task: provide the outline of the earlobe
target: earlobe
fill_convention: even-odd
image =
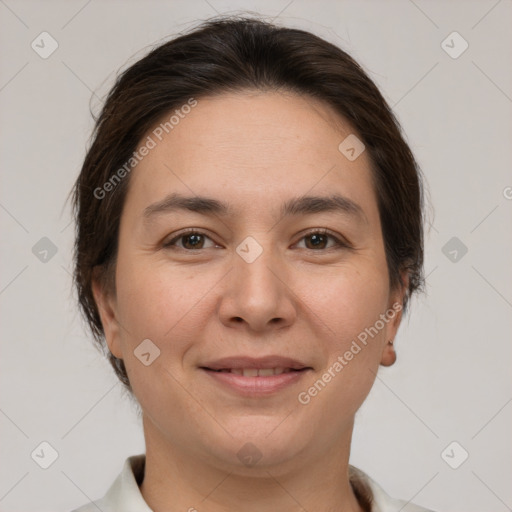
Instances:
[[[383,366],[389,366],[393,365],[396,361],[397,355],[396,357],[396,352],[394,348],[393,340],[389,340],[386,344],[383,351],[381,360],[380,364]]]
[[[110,352],[117,358],[122,359],[122,352],[120,346],[120,337],[119,325],[117,318],[117,310],[115,300],[106,290],[97,274],[92,280],[92,291],[98,310],[103,328],[105,339]]]

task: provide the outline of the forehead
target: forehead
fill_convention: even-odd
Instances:
[[[230,167],[249,164],[255,166],[275,165],[279,161],[290,161],[304,155],[311,157],[322,155],[329,146],[331,151],[337,151],[337,140],[353,131],[350,126],[327,105],[312,97],[285,92],[242,91],[237,93],[228,93],[198,99],[195,107],[181,117],[166,113],[158,124],[148,132],[160,147],[162,142],[175,146],[182,145],[184,150],[191,149],[186,155],[187,160],[195,155],[202,156],[202,150],[214,151],[217,159],[228,158],[231,163]],[[174,125],[165,124],[171,117]],[[184,151],[176,157],[185,156]],[[182,110],[178,107],[174,112]]]
[[[340,143],[354,132],[350,124],[334,112],[329,106],[314,98],[281,92],[244,91],[197,99],[194,107],[168,113],[143,137],[141,144],[151,139],[153,147],[132,171],[127,201],[135,202],[140,210],[171,192],[183,192],[187,194],[214,197],[228,196],[242,208],[249,208],[257,196],[261,207],[265,200],[274,203],[287,195],[294,197],[312,192],[316,195],[337,192],[363,203],[374,199],[369,159],[364,151],[357,159],[350,161],[339,149]]]

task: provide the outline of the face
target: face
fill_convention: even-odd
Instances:
[[[145,434],[170,447],[179,446],[194,456],[241,474],[246,470],[244,455],[261,456],[260,467],[278,467],[292,461],[321,457],[350,440],[354,416],[370,389],[380,364],[391,365],[396,355],[388,341],[394,339],[399,323],[402,291],[390,289],[380,221],[367,151],[349,160],[337,147],[354,130],[327,106],[316,100],[283,93],[241,92],[202,99],[166,133],[148,132],[156,144],[132,172],[120,226],[115,296],[93,285],[110,351],[124,360],[132,387],[143,411]]]

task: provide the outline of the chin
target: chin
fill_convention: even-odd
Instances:
[[[242,420],[238,420],[235,426],[230,428],[228,424],[222,423],[229,434],[223,435],[222,439],[212,440],[208,447],[211,454],[215,459],[223,461],[224,465],[230,466],[230,470],[242,475],[256,475],[261,471],[261,476],[269,476],[266,471],[288,463],[296,458],[308,444],[308,440],[302,438],[297,431],[290,432],[289,426],[282,425],[284,417],[246,417]]]

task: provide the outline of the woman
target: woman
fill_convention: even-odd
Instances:
[[[73,194],[76,218],[75,275],[80,304],[99,345],[107,348],[113,369],[140,406],[147,453],[131,457],[104,498],[79,511],[271,511],[426,511],[421,507],[390,498],[371,478],[348,464],[354,417],[370,390],[380,365],[391,366],[396,358],[393,342],[409,297],[422,287],[423,276],[422,197],[419,170],[395,119],[375,85],[345,52],[312,34],[246,18],[220,18],[160,46],[122,73],[108,96]]]

